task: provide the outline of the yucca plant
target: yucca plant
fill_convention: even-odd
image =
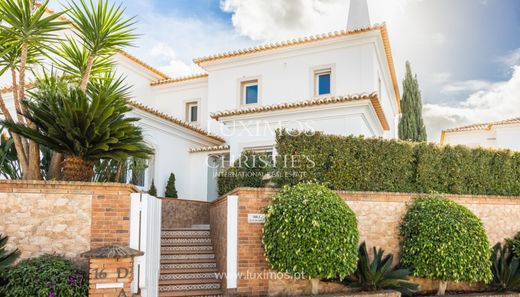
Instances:
[[[17,154],[14,143],[14,138],[10,134],[4,127],[0,127],[0,177],[10,179],[21,179],[22,175],[21,169],[18,160]]]
[[[90,181],[94,174],[94,163],[101,159],[125,160],[129,157],[147,158],[153,153],[151,148],[144,142],[141,128],[135,124],[139,119],[125,116],[132,109],[127,105],[128,87],[123,85],[123,80],[115,78],[111,75],[91,82],[86,93],[74,85],[70,86],[62,79],[52,74],[38,80],[36,87],[30,94],[30,99],[24,101],[28,111],[23,115],[36,125],[36,130],[25,126],[4,121],[0,121],[4,125],[13,131],[66,156],[63,162],[63,179],[71,181]]]
[[[502,245],[501,243],[497,243],[493,248],[491,258],[492,264],[493,279],[490,285],[491,288],[498,291],[509,291],[520,290],[520,260],[514,256],[508,244]]]
[[[411,271],[407,269],[396,269],[393,265],[393,254],[389,253],[384,256],[384,249],[373,247],[373,257],[371,261],[364,241],[359,247],[358,252],[358,263],[356,272],[347,278],[344,282],[351,287],[360,288],[364,291],[386,290],[387,289],[400,291],[403,295],[411,296],[418,288],[418,285],[407,281]]]

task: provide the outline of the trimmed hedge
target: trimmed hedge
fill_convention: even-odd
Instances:
[[[418,198],[410,205],[403,219],[400,227],[401,245],[401,257],[400,262],[401,266],[412,269],[413,276],[445,281],[488,282],[492,280],[491,263],[490,258],[491,254],[489,241],[482,223],[470,210],[461,205],[437,195],[433,195],[428,197]]]
[[[473,149],[463,146],[440,146],[432,144],[379,139],[350,136],[334,136],[321,133],[297,133],[278,130],[276,139],[277,143],[276,182],[279,186],[296,184],[300,182],[315,181],[326,184],[329,188],[338,190],[400,192],[417,193],[429,193],[433,192],[459,194],[492,195],[520,195],[520,154],[505,150],[494,150],[479,148]],[[295,158],[302,162],[296,163],[290,161]]]
[[[267,208],[263,236],[263,243],[267,260],[270,265],[274,270],[295,275],[303,273],[306,278],[344,278],[356,270],[357,264],[357,257],[358,233],[356,216],[343,200],[335,193],[322,185],[310,183],[302,183],[292,187],[285,187],[279,191]]]

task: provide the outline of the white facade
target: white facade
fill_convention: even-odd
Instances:
[[[181,198],[200,200],[213,200],[216,196],[216,184],[212,168],[206,164],[224,156],[232,161],[245,149],[269,149],[274,147],[274,130],[280,128],[322,131],[329,134],[346,135],[362,135],[370,137],[396,138],[399,113],[399,93],[386,28],[382,25],[350,31],[343,31],[297,40],[196,59],[196,63],[204,69],[207,73],[181,78],[170,78],[124,52],[117,56],[117,72],[125,76],[128,84],[133,86],[133,100],[144,105],[134,109],[133,116],[140,117],[146,140],[155,148],[155,155],[150,163],[143,188],[148,189],[153,178],[160,196],[164,193],[166,182],[171,172],[175,173],[177,190]],[[244,97],[245,87],[251,83],[257,87],[257,103],[245,104]],[[329,92],[320,95],[321,88],[318,74],[327,73]],[[335,102],[327,99],[339,97],[357,98],[355,94],[372,94],[369,99],[355,99]],[[6,91],[4,97],[12,108],[11,95]],[[312,105],[301,107],[294,104],[313,101]],[[232,111],[233,115],[214,116],[224,111]],[[240,111],[255,109],[245,114]],[[264,111],[267,106],[273,111]]]
[[[520,118],[488,123],[478,124],[462,127],[450,129],[443,131],[441,135],[441,144],[460,145],[465,145],[469,147],[479,147],[492,148],[509,149],[517,151],[520,151]]]

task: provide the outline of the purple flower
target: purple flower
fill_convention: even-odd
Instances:
[[[53,290],[52,289],[49,293],[48,297],[55,297],[55,294]]]

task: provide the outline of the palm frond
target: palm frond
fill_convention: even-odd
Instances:
[[[114,53],[116,49],[132,45],[137,36],[134,32],[135,17],[127,18],[124,17],[125,9],[118,5],[109,5],[108,0],[100,0],[96,5],[90,0],[87,4],[86,0],[70,1],[70,10],[67,15],[70,18],[75,29],[74,32],[84,45],[94,56],[103,55],[110,55]]]

